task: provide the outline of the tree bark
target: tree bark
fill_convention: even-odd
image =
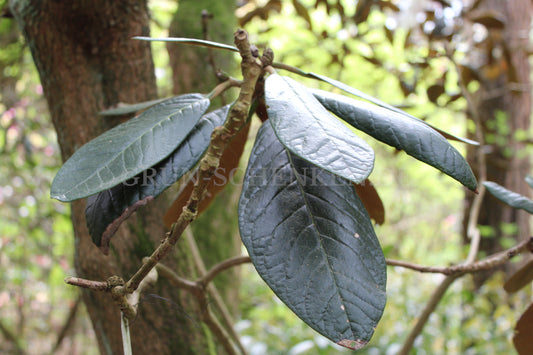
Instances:
[[[517,138],[517,132],[528,132],[530,126],[531,96],[530,68],[528,58],[529,35],[531,20],[531,2],[527,0],[511,0],[507,1],[485,0],[480,3],[477,11],[489,10],[502,16],[505,25],[502,29],[490,28],[488,36],[481,51],[475,50],[470,51],[472,65],[478,68],[480,88],[474,95],[475,101],[469,110],[479,117],[480,127],[486,145],[481,148],[486,157],[486,168],[487,180],[496,182],[515,192],[528,196],[530,190],[524,179],[530,172],[529,157],[525,155],[525,143]],[[481,238],[480,250],[489,254],[502,250],[502,240],[507,237],[520,242],[530,237],[529,216],[526,212],[513,209],[503,204],[487,193],[483,200],[478,225],[490,227],[482,230],[487,234]],[[476,148],[469,147],[467,158],[476,174],[480,171],[480,163],[477,158]],[[469,211],[474,197],[470,193],[466,198],[465,226],[469,216]],[[483,281],[488,275],[480,275],[479,281]]]
[[[204,39],[229,44],[233,43],[232,35],[235,30],[236,18],[234,14],[235,8],[235,1],[229,0],[180,0],[178,9],[173,18],[168,33],[172,37],[182,37]],[[213,66],[226,72],[234,70],[233,53],[217,50],[208,51],[208,49],[168,43],[167,47],[169,52],[170,62],[173,69],[173,88],[175,94],[194,91],[210,91],[217,82]],[[202,19],[202,13],[208,17]]]
[[[237,225],[237,204],[240,192],[238,176],[228,184],[211,205],[198,219],[192,226],[201,254],[208,268],[225,259],[240,254],[242,246]],[[189,92],[210,92],[218,82],[215,70],[221,70],[228,73],[234,72],[237,67],[233,53],[224,51],[216,50],[209,51],[205,48],[168,43],[167,48],[173,72],[173,93],[177,95]],[[169,30],[169,36],[203,39],[229,44],[233,42],[233,33],[236,29],[235,4],[234,0],[180,0],[178,10],[174,15]],[[233,268],[215,278],[215,283],[231,311],[235,313],[238,307],[239,282],[240,278],[239,268]],[[225,99],[223,104],[229,103],[229,99]],[[218,101],[213,104],[222,103]]]
[[[156,86],[150,46],[147,42],[130,40],[132,36],[149,35],[149,19],[146,0],[125,0],[115,1],[93,0],[60,1],[54,0],[11,0],[10,6],[30,48],[39,73],[64,161],[81,146],[118,122],[100,117],[97,112],[120,102],[135,103],[156,98]],[[123,224],[113,239],[109,257],[103,255],[92,243],[86,227],[84,211],[85,200],[72,203],[72,218],[75,236],[75,266],[79,277],[102,281],[115,274],[128,279],[141,263],[141,259],[153,251],[165,233],[161,220],[166,202],[158,198],[154,203],[137,212],[128,222]],[[142,299],[137,318],[131,322],[132,346],[135,354],[191,354],[206,353],[208,339],[197,319],[191,296],[169,285],[165,280],[159,279],[158,284],[148,292],[156,295]],[[109,294],[84,290],[83,297],[95,331],[99,349],[102,354],[122,354],[119,311]],[[164,260],[167,265],[176,270],[176,254]]]

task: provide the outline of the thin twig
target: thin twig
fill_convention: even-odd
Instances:
[[[421,332],[426,323],[433,312],[449,287],[454,281],[462,275],[462,274],[447,275],[445,278],[435,291],[433,293],[430,299],[426,305],[421,315],[419,316],[416,324],[406,339],[401,349],[396,355],[408,355],[413,345],[416,338]]]
[[[208,99],[212,99],[218,96],[225,91],[231,87],[239,87],[242,85],[242,81],[234,78],[229,77],[223,82],[215,87],[212,92],[207,95]],[[222,104],[225,105],[225,103]]]
[[[12,343],[15,349],[14,350],[16,355],[22,355],[26,353],[22,344],[22,343],[21,339],[16,336],[13,332],[4,325],[0,318],[0,334],[2,334],[6,340]]]
[[[237,355],[231,341],[231,339],[224,329],[212,313],[208,305],[206,295],[206,290],[200,283],[187,280],[184,279],[175,274],[171,269],[159,263],[156,265],[156,269],[161,276],[167,278],[171,284],[177,287],[182,288],[192,293],[195,297],[195,299],[198,304],[200,309],[201,319],[213,333],[229,355]]]
[[[213,279],[221,272],[229,268],[245,263],[251,262],[251,258],[248,256],[238,256],[225,260],[219,263],[214,266],[202,277],[197,281],[206,285]]]
[[[238,30],[235,34],[235,43],[242,57],[241,65],[243,77],[243,83],[237,100],[230,110],[229,118],[222,127],[218,127],[213,131],[210,145],[206,154],[199,164],[199,178],[197,179],[190,198],[176,222],[172,226],[170,231],[160,245],[149,258],[125,285],[124,292],[131,293],[136,289],[141,281],[160,260],[167,255],[179,239],[185,229],[197,216],[198,205],[204,194],[208,184],[217,168],[222,154],[234,135],[246,122],[256,82],[262,70],[262,65],[258,58],[252,56],[246,31]]]
[[[199,281],[193,282],[180,277],[167,267],[159,263],[156,265],[156,269],[161,276],[166,278],[175,286],[185,289],[193,294],[200,310],[200,315],[202,322],[204,322],[213,333],[229,355],[237,355],[237,353],[232,342],[235,339],[231,336],[231,332],[235,330],[230,327],[223,327],[212,313],[208,303],[206,289],[206,285]],[[234,341],[243,355],[247,353],[241,349],[242,345],[239,341]],[[227,329],[230,333],[229,335],[226,329]]]
[[[234,323],[230,313],[217,288],[213,283],[202,283],[207,290],[212,298],[215,305],[218,309],[225,325],[233,340],[243,355],[247,355],[247,352],[240,340],[240,338],[235,330]],[[189,248],[199,274],[204,276],[209,273],[207,271],[194,237],[191,228],[187,228],[185,232],[185,238],[189,246]]]
[[[446,275],[462,274],[473,273],[494,268],[508,262],[513,257],[527,251],[531,251],[533,248],[533,239],[530,238],[509,249],[502,252],[496,253],[477,262],[460,264],[448,267],[434,267],[422,265],[418,265],[413,263],[390,259],[386,260],[388,266],[395,266],[402,267],[425,273],[438,273]]]
[[[200,307],[201,319],[209,328],[217,338],[224,348],[228,355],[238,355],[234,346],[233,347],[232,339],[227,333],[225,328],[221,326],[217,319],[213,314],[208,304],[207,295],[202,286],[202,291],[197,296],[197,300]]]
[[[63,281],[67,284],[80,287],[90,289],[97,291],[109,291],[109,285],[107,282],[99,281],[94,281],[80,278],[76,277],[68,277]]]
[[[181,288],[191,292],[197,291],[198,285],[194,282],[180,277],[169,268],[161,263],[156,265],[156,269],[159,275],[166,278],[174,285],[179,288]]]
[[[212,47],[207,47],[207,57],[209,65],[211,66],[216,77],[219,82],[223,82],[225,79],[225,75],[221,72],[220,68],[216,64],[215,58]],[[213,18],[213,14],[210,14],[205,8],[202,12],[202,28],[203,38],[205,41],[209,40],[208,35],[209,31],[208,30],[209,20]],[[222,106],[226,106],[226,100],[223,94],[220,98]]]
[[[77,313],[80,305],[82,301],[81,294],[76,300],[74,304],[70,309],[67,319],[60,331],[55,344],[51,353],[57,353],[63,341],[69,332],[72,328],[75,322]]]
[[[132,305],[135,309],[137,311],[141,295],[150,287],[155,286],[158,278],[158,273],[153,268],[148,274],[141,282],[137,290],[136,290],[131,294],[127,296],[128,303]]]

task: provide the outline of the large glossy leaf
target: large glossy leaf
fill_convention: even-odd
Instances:
[[[522,195],[515,192],[509,190],[498,184],[494,182],[483,182],[483,184],[487,189],[490,193],[500,200],[514,208],[522,209],[533,215],[533,201],[526,197]]]
[[[457,180],[472,190],[477,189],[477,182],[471,168],[461,154],[440,134],[422,121],[413,119],[409,117],[372,104],[340,95],[320,90],[312,90],[313,94],[324,107],[354,127],[391,146],[404,151],[408,154],[436,168]]]
[[[364,141],[353,133],[341,122],[330,114],[314,97],[304,86],[289,78],[273,74],[266,79],[265,88],[265,97],[269,119],[278,138],[285,147],[298,156],[326,170],[357,183],[364,181],[372,171],[374,162],[374,152]]]
[[[369,341],[382,314],[385,305],[386,267],[385,260],[368,215],[356,194],[352,183],[315,166],[289,152],[278,140],[269,124],[265,122],[259,130],[246,173],[239,205],[239,225],[242,239],[259,274],[285,304],[310,326],[339,345],[355,349],[362,347]]]
[[[377,105],[384,108],[410,118],[417,121],[424,122],[418,118],[407,113],[397,108],[367,94],[348,85],[326,76],[310,72],[305,75],[319,80],[325,82],[353,95],[361,98]],[[429,124],[425,123],[427,125],[431,127],[437,131],[447,139],[454,140],[473,145],[479,145],[479,143],[475,141],[453,135]]]
[[[311,72],[307,72],[295,67],[290,66],[283,63],[274,62],[272,66],[276,68],[288,70],[302,76],[315,79],[327,83],[355,96],[390,110],[409,117],[415,120],[423,121],[416,117],[411,115],[406,112],[399,109],[382,101],[346,84],[326,76]],[[458,141],[473,145],[479,145],[479,143],[475,141],[453,135],[429,124],[428,125],[433,128],[446,138],[446,139]]]
[[[128,217],[139,207],[156,197],[182,177],[187,172],[191,170],[204,154],[210,142],[210,134],[216,126],[222,125],[227,115],[230,106],[228,105],[203,116],[191,132],[175,151],[168,157],[159,163],[131,179],[112,188],[91,196],[87,199],[86,218],[88,229],[94,243],[107,255],[110,240],[122,222]]]
[[[70,201],[85,197],[110,188],[134,176],[151,167],[167,157],[184,140],[206,110],[210,101],[200,94],[189,94],[170,99],[145,111],[140,115],[108,131],[89,142],[75,152],[59,171],[52,184],[51,191],[51,197],[63,201]]]

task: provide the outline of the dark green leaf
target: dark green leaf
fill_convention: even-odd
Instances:
[[[302,158],[326,170],[357,183],[364,181],[372,171],[374,162],[374,152],[366,143],[341,122],[330,114],[313,96],[304,86],[289,78],[273,74],[266,79],[265,88],[265,97],[269,119],[279,140],[292,152]]]
[[[204,40],[187,38],[172,37],[164,38],[155,38],[149,37],[137,36],[132,38],[135,39],[147,41],[152,41],[173,42],[180,43],[197,46],[204,47],[219,49],[228,50],[238,52],[237,48],[226,44]]]
[[[260,129],[252,152],[244,181],[239,207],[239,222],[241,237],[259,274],[285,304],[312,328],[340,345],[354,349],[362,347],[369,341],[385,307],[386,267],[385,260],[368,215],[350,182],[315,166],[289,152],[278,140],[271,126],[266,122]]]
[[[58,172],[52,184],[51,197],[63,201],[70,201],[85,197],[110,188],[134,176],[151,167],[167,157],[184,140],[206,110],[210,101],[200,94],[189,94],[170,99],[151,108],[140,115],[108,131],[86,144],[74,153]]]
[[[404,151],[408,154],[436,168],[457,180],[472,190],[476,190],[477,182],[471,168],[463,157],[444,137],[422,121],[366,102],[349,98],[345,96],[318,90],[311,91],[324,107],[354,127],[389,145]]]
[[[162,98],[164,99],[159,99],[133,104],[119,104],[117,107],[100,112],[100,115],[106,116],[110,116],[123,115],[134,113],[148,108],[155,105],[168,100],[168,98]]]
[[[110,240],[122,222],[128,217],[139,207],[144,205],[152,199],[156,197],[178,180],[196,164],[205,152],[210,142],[210,134],[216,126],[222,125],[229,111],[229,105],[204,115],[192,131],[177,149],[166,159],[131,179],[112,188],[91,196],[87,199],[86,216],[87,225],[93,242],[107,255]]]
[[[382,107],[413,119],[424,122],[418,118],[407,113],[393,106],[383,102],[377,99],[343,83],[328,77],[310,72],[309,71],[308,76],[325,82],[353,95],[361,98]],[[479,143],[475,141],[464,138],[458,137],[456,136],[441,130],[426,123],[428,125],[437,131],[447,139],[454,140],[473,145],[479,145]]]
[[[522,209],[526,211],[531,214],[533,214],[533,201],[522,195],[511,191],[501,186],[494,182],[483,182],[483,184],[487,189],[490,193],[500,200],[514,208],[518,209]]]

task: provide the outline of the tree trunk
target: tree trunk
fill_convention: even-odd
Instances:
[[[183,37],[203,39],[229,44],[233,43],[232,35],[235,30],[236,20],[235,13],[235,1],[231,0],[180,0],[178,10],[172,20],[169,31],[170,37]],[[170,62],[173,69],[173,88],[175,94],[194,91],[210,91],[217,82],[214,70],[220,69],[227,72],[234,68],[233,54],[225,51],[194,47],[168,43]],[[202,14],[208,18],[203,18]]]
[[[10,7],[29,45],[40,76],[64,160],[71,156],[75,150],[118,122],[100,117],[97,112],[120,102],[133,103],[156,98],[156,87],[150,45],[146,42],[130,40],[135,35],[149,36],[149,19],[146,0],[125,0],[115,1],[93,0],[59,1],[49,0],[33,1],[11,0]],[[86,227],[84,212],[85,200],[72,203],[72,218],[75,235],[75,263],[78,276],[93,280],[105,280],[114,274],[128,279],[141,263],[141,259],[153,251],[165,233],[161,220],[167,202],[158,198],[154,203],[137,212],[128,222],[123,224],[113,239],[109,256],[104,256],[92,243]],[[176,289],[160,278],[157,285],[148,292],[157,296],[145,297],[140,306],[138,316],[131,324],[133,348],[135,354],[191,354],[206,353],[209,338],[197,322],[191,296]],[[122,354],[119,311],[109,294],[84,290],[83,298],[88,310],[102,354]],[[176,268],[176,254],[164,260],[167,265]]]
[[[505,26],[501,29],[489,27],[489,34],[484,43],[482,53],[476,50],[470,51],[472,65],[479,69],[480,87],[475,94],[475,104],[468,109],[479,117],[483,138],[486,145],[482,148],[485,155],[487,180],[496,182],[511,190],[527,196],[530,190],[523,177],[530,173],[529,157],[525,153],[525,143],[517,138],[517,134],[528,132],[530,126],[531,98],[530,66],[528,60],[529,35],[531,20],[531,2],[527,0],[485,0],[480,3],[477,11],[489,10],[502,16]],[[478,224],[483,226],[480,250],[488,254],[501,250],[505,238],[512,238],[514,242],[526,239],[530,236],[529,216],[526,212],[516,210],[503,204],[487,193],[483,199]],[[475,173],[480,173],[480,163],[476,157],[476,148],[470,148],[467,157]],[[473,197],[470,193],[466,199],[465,226],[468,219]],[[478,281],[483,281],[488,275],[484,274]]]
[[[192,226],[202,256],[208,268],[218,262],[241,253],[241,242],[238,229],[237,203],[240,193],[240,175],[230,183],[224,189],[213,203],[198,219]],[[178,10],[174,15],[168,32],[171,37],[182,37],[204,39],[232,45],[236,23],[235,10],[235,1],[231,0],[180,0]],[[217,69],[231,73],[235,71],[237,66],[233,53],[219,50],[209,50],[205,48],[168,43],[167,47],[173,72],[173,88],[176,95],[188,92],[210,92],[218,82],[216,74]],[[219,276],[214,280],[226,303],[233,313],[237,312],[238,305],[239,281],[240,277],[239,268],[233,268]],[[229,104],[229,99],[224,98],[222,104]]]

